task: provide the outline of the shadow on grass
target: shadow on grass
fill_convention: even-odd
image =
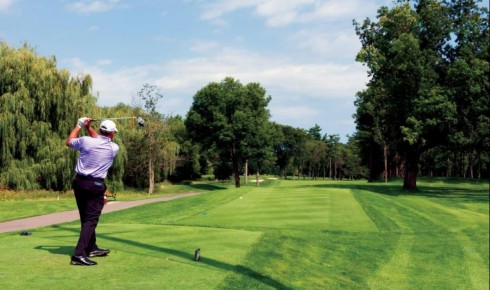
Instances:
[[[327,183],[325,184],[319,184],[311,185],[312,187],[335,188],[358,190],[363,190],[385,195],[394,196],[420,196],[432,198],[449,199],[457,200],[461,202],[488,203],[490,198],[488,189],[469,189],[461,187],[457,187],[457,185],[443,186],[435,186],[417,185],[418,189],[414,191],[404,190],[400,184],[380,183],[366,183],[365,185],[359,184],[349,184],[347,180],[345,184],[336,183],[332,184]]]
[[[75,247],[67,246],[36,246],[35,249],[48,251],[49,252],[52,254],[61,255],[67,255],[71,256],[73,254],[74,248]]]
[[[190,184],[186,186],[201,190],[211,191],[218,190],[223,190],[228,188],[224,186],[220,186],[212,184]]]
[[[240,265],[234,265],[206,257],[201,257],[200,261],[196,261],[197,266],[205,265],[225,271],[233,271],[238,274],[247,276],[260,282],[276,289],[291,289],[280,282],[244,266]],[[148,244],[135,241],[98,233],[97,236],[111,241],[142,248],[156,252],[164,253],[180,257],[186,259],[193,260],[190,254],[186,252]],[[46,250],[53,254],[61,254],[72,255],[73,247],[59,246],[38,246],[34,249]],[[52,227],[59,229],[78,233],[78,230],[72,228],[55,225]]]

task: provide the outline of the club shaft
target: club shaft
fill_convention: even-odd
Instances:
[[[138,117],[115,117],[113,118],[101,118],[93,119],[93,121],[104,120],[114,120],[129,119],[135,119]]]

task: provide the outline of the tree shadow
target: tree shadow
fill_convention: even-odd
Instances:
[[[270,277],[257,272],[247,267],[240,265],[234,265],[207,257],[202,257],[199,261],[194,264],[199,267],[207,266],[224,271],[232,271],[238,274],[249,277],[258,281],[275,289],[283,289],[287,290],[292,288],[288,287],[280,282]],[[140,242],[121,238],[106,234],[97,233],[97,236],[105,239],[123,244],[141,248],[156,252],[165,253],[192,261],[194,256],[186,252],[178,250],[147,244]],[[74,247],[60,246],[39,246],[34,248],[36,249],[46,250],[54,254],[71,255]],[[70,231],[79,233],[77,229],[56,225],[56,228],[63,230]]]
[[[362,190],[390,196],[421,196],[430,198],[449,199],[457,200],[461,202],[478,203],[488,203],[490,199],[489,191],[486,189],[470,189],[459,187],[455,185],[447,186],[438,186],[418,185],[416,191],[404,190],[400,184],[380,183],[353,184],[349,184],[347,180],[346,183],[342,184],[337,183],[333,184],[327,184],[329,183],[310,185],[313,187],[332,188],[336,188],[356,190]]]
[[[224,190],[228,188],[226,187],[220,186],[212,184],[189,184],[188,186],[192,188],[198,189],[201,190],[211,191],[218,190]]]

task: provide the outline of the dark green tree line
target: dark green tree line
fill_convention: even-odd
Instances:
[[[478,7],[475,1],[449,1],[422,0],[418,1],[398,1],[394,8],[381,7],[378,11],[377,21],[372,21],[368,18],[362,24],[354,22],[362,47],[356,59],[368,67],[370,79],[367,89],[357,94],[356,107],[357,136],[363,147],[364,161],[370,165],[370,178],[375,179],[380,171],[388,174],[388,164],[394,164],[397,157],[402,159],[401,169],[404,173],[404,189],[415,189],[420,159],[433,148],[444,146],[456,151],[455,145],[463,146],[464,142],[472,143],[466,147],[470,153],[489,145],[483,133],[488,126],[488,78],[484,79],[488,74],[488,43],[482,40],[488,37],[488,11]],[[462,70],[461,66],[472,62],[476,64],[476,70]],[[471,49],[465,48],[470,38]]]

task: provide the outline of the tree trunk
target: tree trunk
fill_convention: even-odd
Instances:
[[[468,157],[468,169],[470,178],[473,179],[474,177],[473,166],[474,168],[474,156],[473,152],[470,152]]]
[[[149,162],[149,184],[148,195],[152,194],[154,191],[154,169],[152,160],[150,157]]]
[[[384,178],[386,184],[388,182],[387,178],[388,180],[388,163],[387,158],[388,160],[387,155],[387,145],[385,142],[384,147]]]
[[[447,161],[447,166],[446,177],[450,177],[451,171],[450,159],[448,156]]]
[[[260,185],[259,178],[259,170],[257,170],[256,175],[256,186],[258,187]]]
[[[481,156],[482,155],[478,154],[478,176],[477,174],[479,180],[480,178],[481,180]]]
[[[235,187],[238,188],[240,187],[240,178],[238,166],[238,162],[235,150],[235,146],[233,145],[231,157],[232,157],[232,166],[235,182]]]
[[[249,183],[248,182],[248,160],[246,160],[245,163],[245,170],[244,168],[245,174],[245,184]]]
[[[370,145],[369,158],[369,173],[368,182],[373,182],[377,179],[374,173],[373,162],[373,152],[372,145]]]
[[[420,154],[413,149],[409,148],[406,154],[405,163],[405,175],[404,180],[403,189],[411,190],[415,190],[417,189],[416,182],[418,171],[418,166],[419,162]]]
[[[333,158],[329,157],[329,178],[332,179],[332,159]]]

